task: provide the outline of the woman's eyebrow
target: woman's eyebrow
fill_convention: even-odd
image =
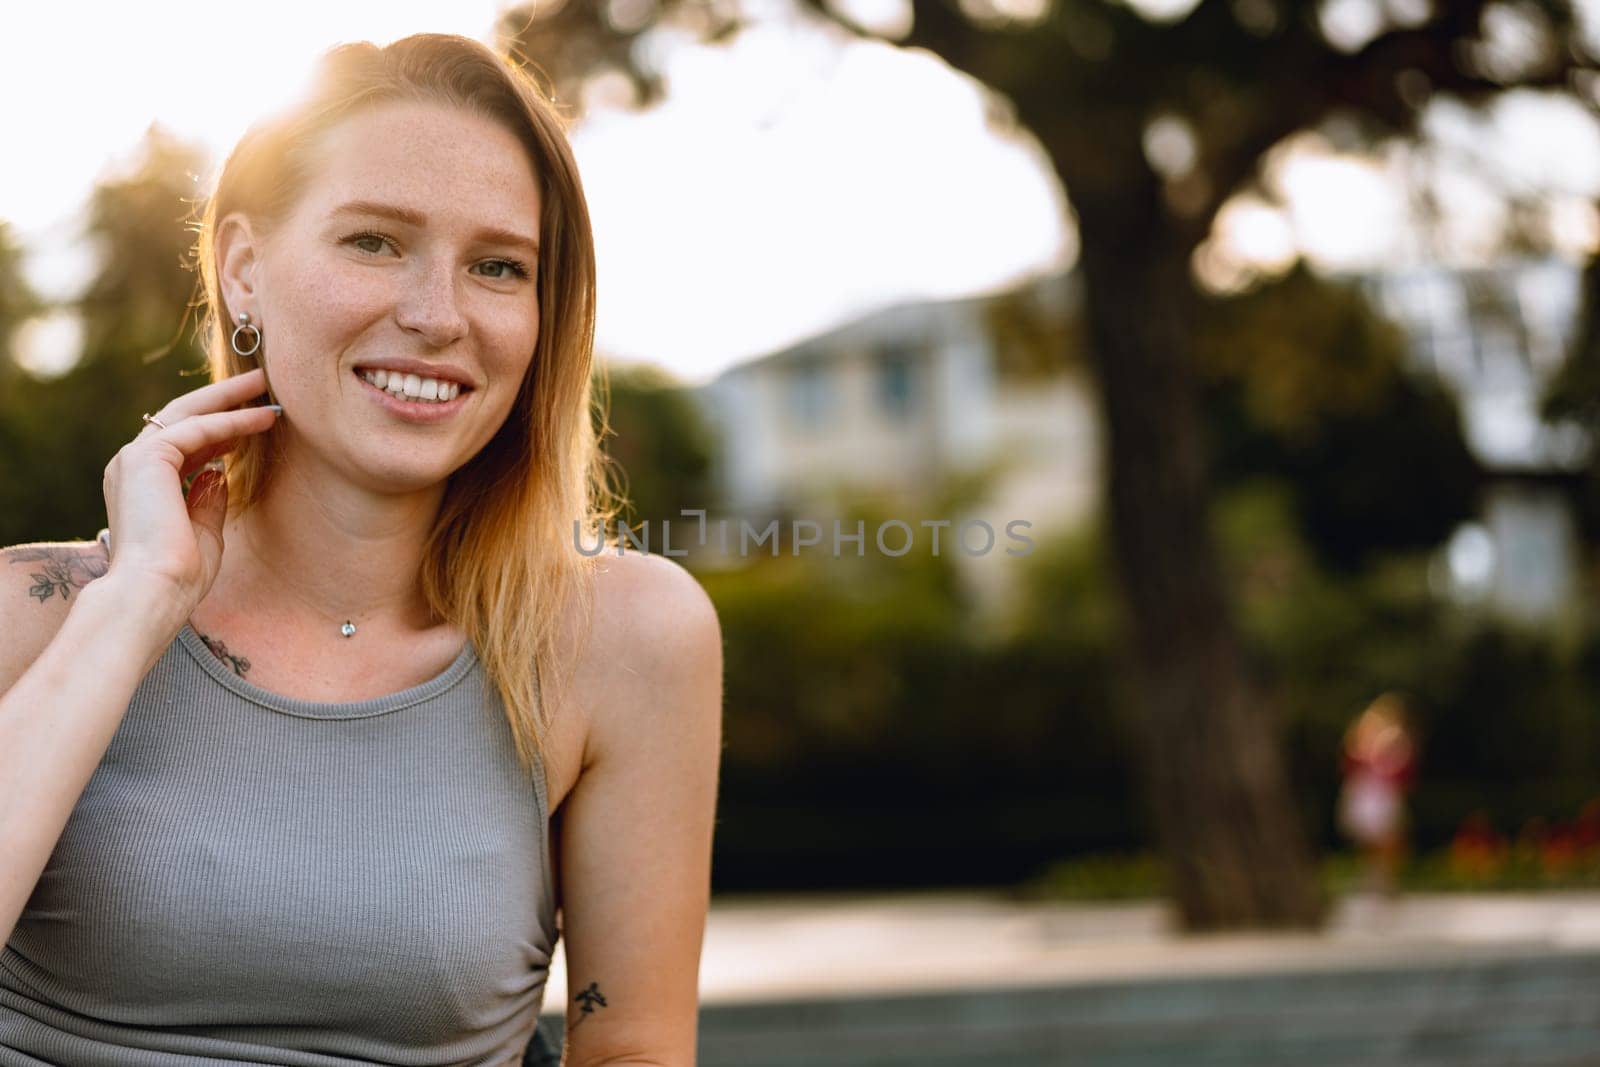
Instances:
[[[426,226],[427,215],[409,208],[367,200],[353,200],[340,205],[331,211],[333,215],[348,214],[373,215],[390,218],[402,223],[419,228]],[[477,232],[476,237],[487,242],[520,247],[535,255],[539,252],[538,240],[512,231],[494,227],[484,227]]]

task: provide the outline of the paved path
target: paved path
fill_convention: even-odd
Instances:
[[[1389,904],[1364,897],[1344,900],[1325,933],[1178,936],[1160,902],[1025,904],[974,891],[862,896],[725,896],[713,900],[702,956],[701,995],[703,1005],[856,994],[965,990],[985,987],[1349,968],[1600,951],[1600,892],[1470,895],[1446,894],[1411,895]],[[545,1004],[565,1004],[565,950],[558,945]]]
[[[1600,892],[1547,894],[1411,896],[1391,903],[1361,897],[1344,902],[1321,934],[1177,935],[1162,904],[1023,904],[985,893],[719,898],[713,902],[702,959],[698,1063],[712,1067],[1281,1067],[1596,1067],[1600,1054]],[[565,1003],[564,957],[558,952],[545,1004],[554,1013]]]

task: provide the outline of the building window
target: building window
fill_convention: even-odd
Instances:
[[[879,351],[876,357],[877,401],[880,409],[890,417],[903,419],[910,416],[919,404],[916,351],[904,346],[892,346]]]
[[[795,423],[804,429],[815,429],[826,425],[831,419],[833,405],[832,388],[827,364],[819,358],[805,358],[792,365],[786,396],[787,405]]]

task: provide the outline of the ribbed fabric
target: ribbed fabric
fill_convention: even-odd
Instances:
[[[522,771],[499,700],[470,643],[441,675],[403,692],[360,702],[330,704],[288,699],[237,677],[187,625],[143,681],[75,809],[0,959],[0,1067],[196,1067],[200,1065],[516,1065],[533,1034],[557,937],[543,767]]]

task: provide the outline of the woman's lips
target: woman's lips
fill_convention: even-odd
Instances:
[[[423,424],[439,422],[450,417],[461,408],[472,391],[464,388],[456,397],[448,401],[414,401],[396,397],[385,389],[380,389],[358,373],[353,371],[354,375],[366,393],[378,404],[396,417],[406,421]]]

